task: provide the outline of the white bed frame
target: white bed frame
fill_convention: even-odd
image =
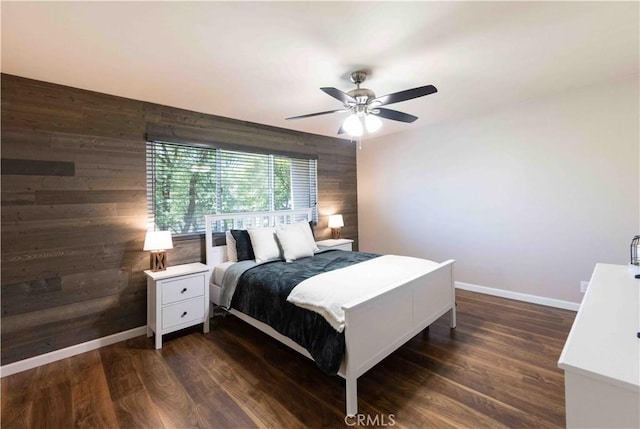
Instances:
[[[357,415],[357,379],[366,372],[410,339],[446,313],[450,312],[450,326],[455,329],[456,323],[454,277],[453,272],[454,260],[447,260],[431,271],[396,287],[376,295],[363,297],[343,307],[345,315],[345,338],[346,352],[338,374],[346,380],[346,415],[353,416]],[[213,246],[212,231],[221,231],[222,221],[238,229],[262,226],[275,226],[296,221],[311,219],[311,210],[296,210],[290,211],[206,215],[206,257],[211,276],[214,266],[227,261],[226,246]],[[302,354],[311,358],[307,350],[264,323],[234,309],[229,312]],[[209,281],[211,303],[219,305],[220,287]]]

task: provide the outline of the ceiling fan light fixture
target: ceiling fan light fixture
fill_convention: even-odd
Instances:
[[[351,74],[351,81],[356,84],[356,88],[346,92],[333,87],[321,87],[320,90],[342,103],[343,109],[326,111],[286,118],[286,120],[308,118],[328,114],[342,112],[350,112],[351,114],[342,124],[338,130],[338,134],[347,133],[355,137],[360,137],[366,127],[367,133],[374,133],[380,129],[382,125],[381,118],[406,123],[412,123],[419,117],[380,106],[393,104],[421,97],[438,92],[437,88],[432,85],[427,85],[392,93],[379,97],[370,89],[359,87],[367,79],[367,71],[356,71]]]
[[[362,135],[363,131],[363,127],[362,123],[359,118],[356,114],[352,114],[345,120],[342,126],[345,132],[353,136],[358,137]]]
[[[364,119],[365,125],[366,128],[368,133],[374,133],[378,131],[382,126],[382,121],[376,116],[371,114],[367,114]]]

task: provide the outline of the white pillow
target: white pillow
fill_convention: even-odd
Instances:
[[[288,230],[293,229],[300,230],[303,235],[303,239],[307,242],[314,252],[318,252],[320,250],[317,246],[310,226],[308,222],[304,221],[302,222],[298,222],[291,224],[280,225],[282,230]]]
[[[226,231],[225,237],[226,235],[227,256],[228,260],[232,262],[238,262],[236,246],[236,242],[233,236],[230,231]]]
[[[281,229],[277,230],[276,234],[283,251],[284,258],[288,263],[300,258],[309,257],[314,255],[314,249],[309,244],[304,231],[300,228],[288,228],[286,229]]]
[[[263,228],[252,228],[247,230],[250,238],[254,253],[256,262],[258,263],[281,259],[280,249],[276,237],[276,229],[271,227],[267,227]]]

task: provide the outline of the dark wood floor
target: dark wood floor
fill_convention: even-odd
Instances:
[[[163,349],[155,351],[151,340],[143,336],[7,377],[2,379],[2,428],[69,428],[73,427],[114,428],[267,427],[271,428],[322,427],[349,427],[359,422],[355,419],[344,420],[344,383],[342,379],[324,375],[310,361],[235,318],[215,318],[210,334],[205,335],[194,329],[166,336]],[[359,409],[365,426],[498,428],[565,427],[563,375],[556,363],[575,316],[574,312],[529,304],[458,290],[458,329],[450,331],[446,315],[359,379]]]

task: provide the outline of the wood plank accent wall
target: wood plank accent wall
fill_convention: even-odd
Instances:
[[[1,87],[2,178],[1,183],[1,361],[2,365],[140,326],[146,324],[146,281],[143,271],[149,267],[148,253],[142,251],[146,222],[145,136],[149,127],[160,127],[202,141],[217,141],[236,146],[316,155],[318,160],[319,222],[315,232],[320,239],[329,238],[328,215],[341,212],[345,219],[344,236],[357,240],[356,148],[354,143],[341,139],[308,134],[164,106],[2,74]],[[170,265],[204,260],[204,241],[202,237],[176,241],[168,256]]]

